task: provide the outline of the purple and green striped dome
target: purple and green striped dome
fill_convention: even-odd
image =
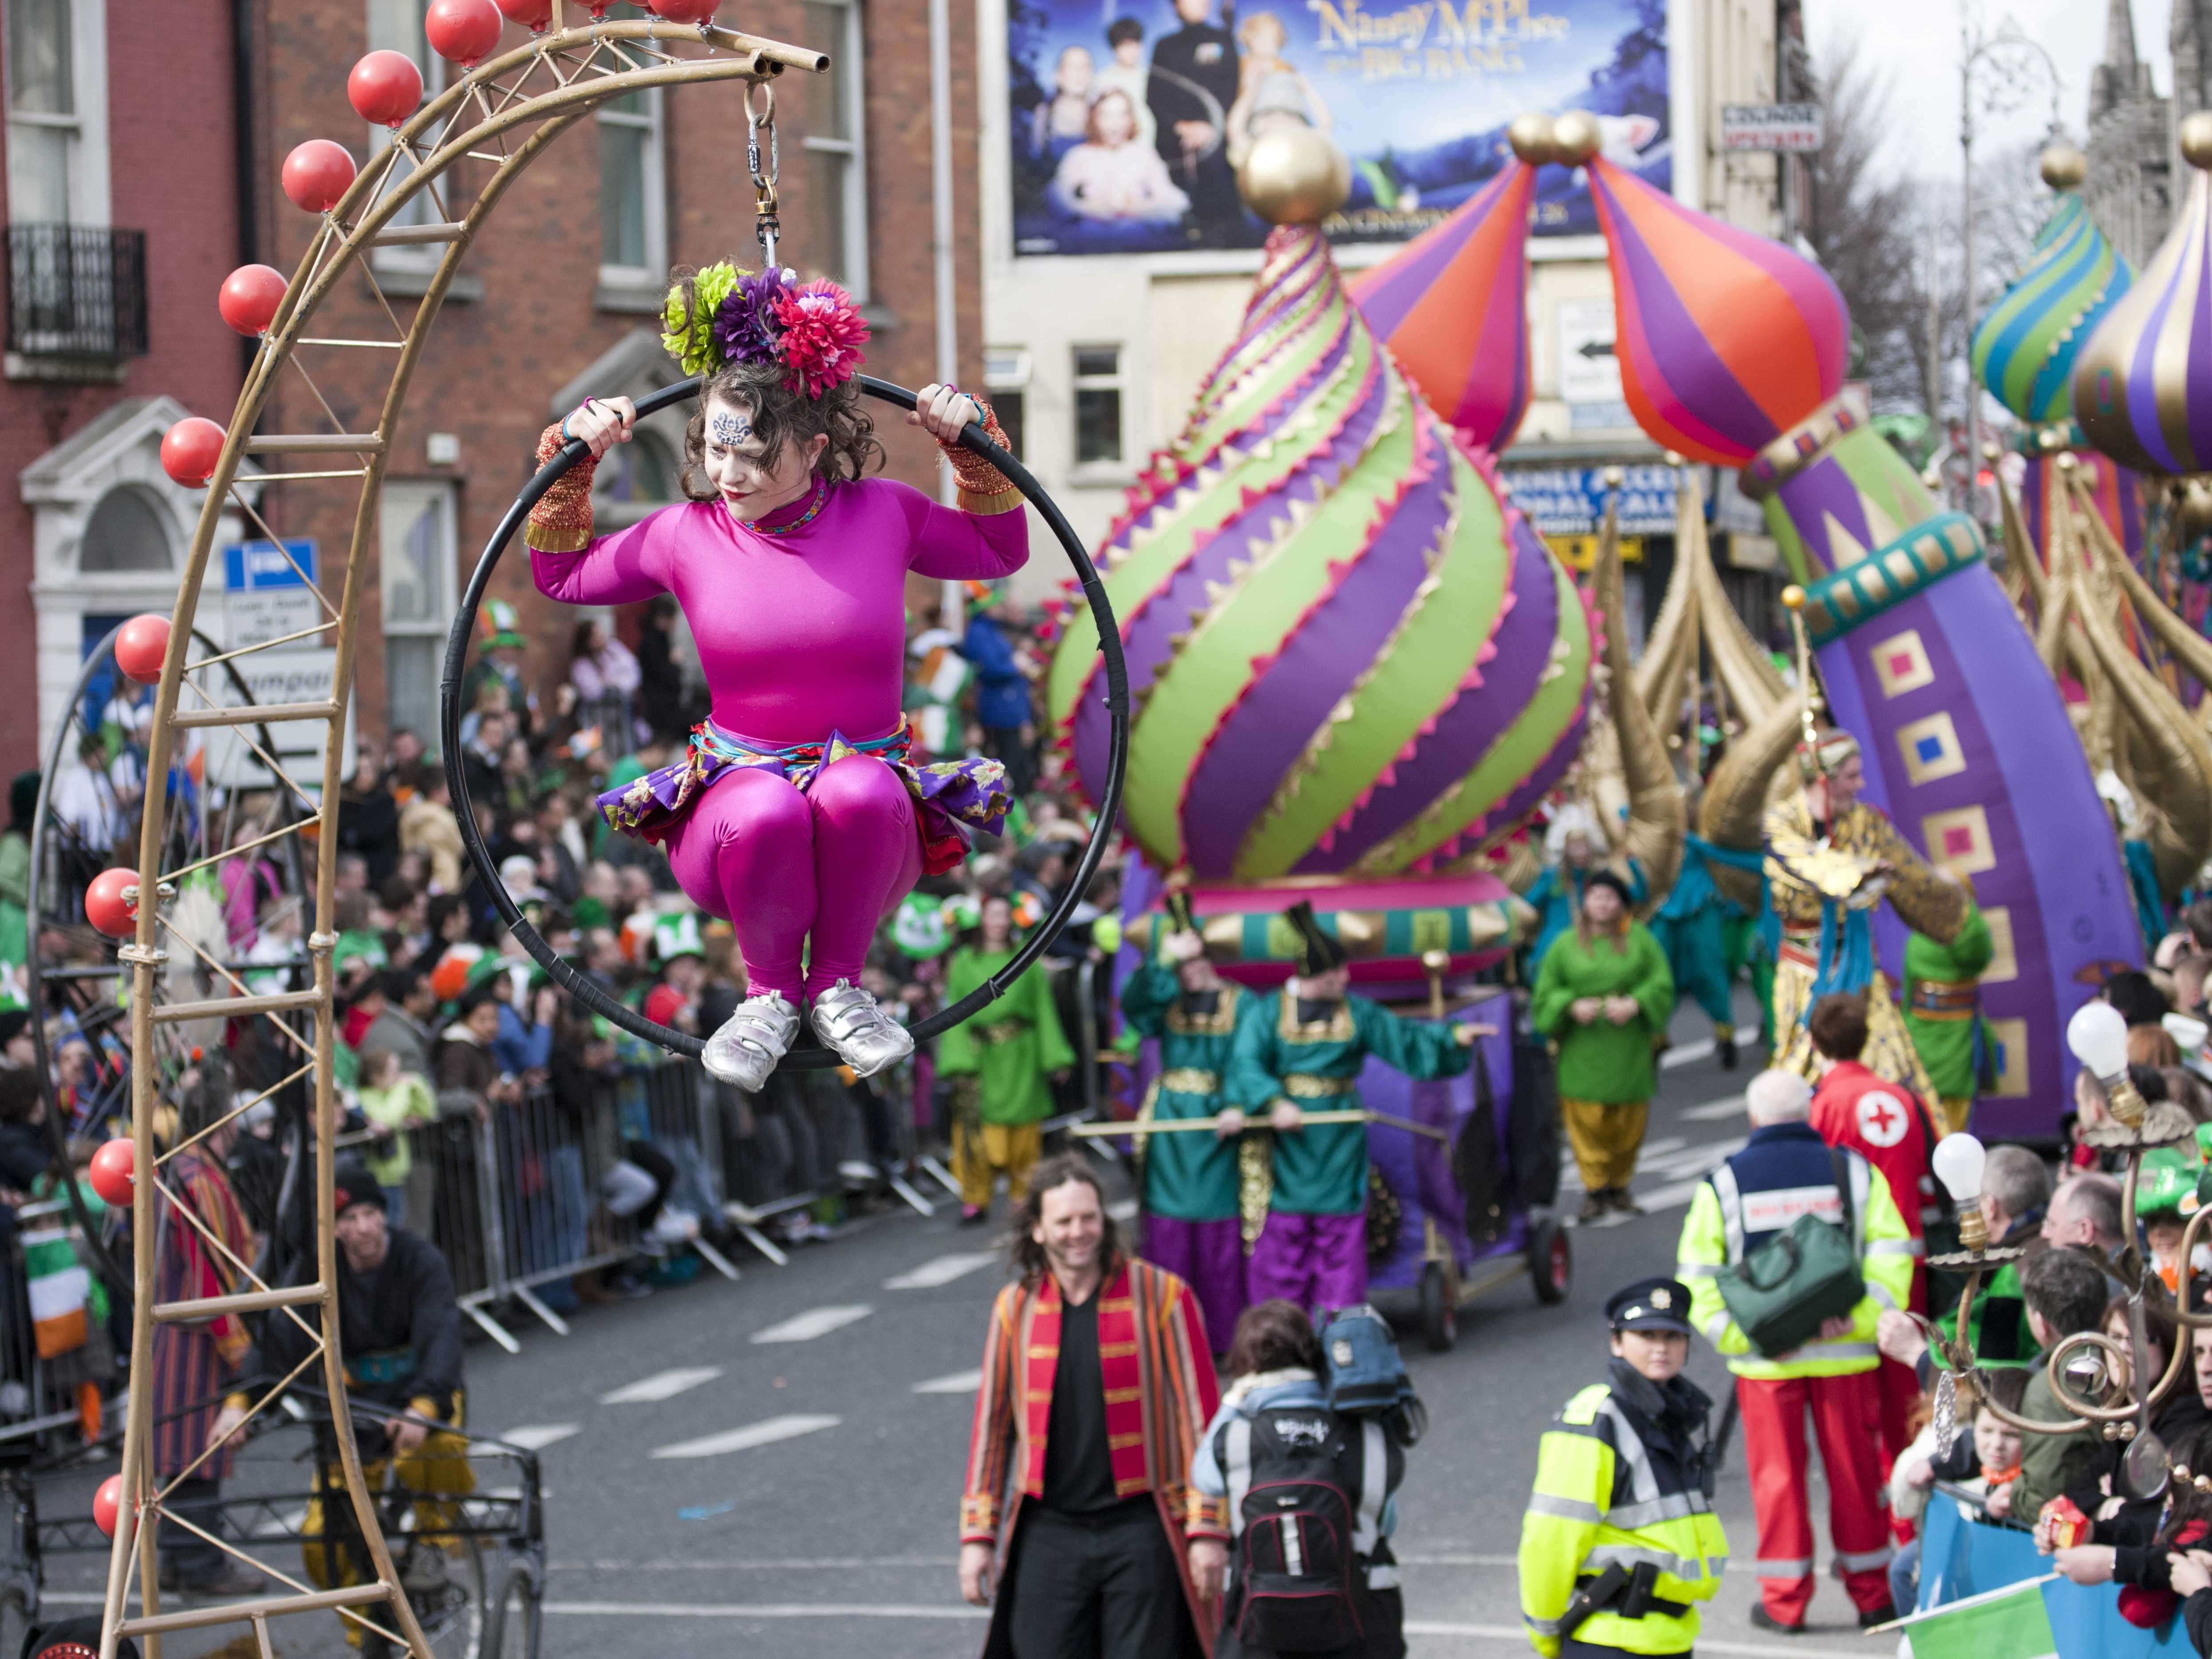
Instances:
[[[1130,833],[1156,866],[1214,883],[1425,870],[1510,830],[1559,779],[1580,745],[1592,659],[1593,627],[1571,577],[1419,394],[1353,305],[1319,232],[1294,225],[1273,231],[1239,336],[1205,381],[1183,432],[1155,461],[1098,559],[1121,627],[1134,706],[1124,813]],[[1094,628],[1074,612],[1047,682],[1050,720],[1094,794],[1103,781],[1109,733]]]
[[[2036,239],[2034,257],[2014,283],[1982,320],[1972,339],[1972,360],[1974,376],[2017,416],[2037,426],[2066,423],[2073,417],[2072,380],[2075,361],[2102,319],[2130,289],[2134,272],[2091,220],[2076,190],[2063,189]]]

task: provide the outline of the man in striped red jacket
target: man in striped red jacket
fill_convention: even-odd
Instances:
[[[962,1507],[961,1589],[970,1603],[994,1603],[985,1659],[1077,1651],[1111,1659],[1211,1655],[1218,1606],[1200,1598],[1189,1557],[1218,1550],[1230,1533],[1221,1503],[1189,1488],[1190,1459],[1219,1401],[1202,1314],[1188,1284],[1123,1252],[1096,1174],[1079,1157],[1060,1157],[1038,1164],[1014,1235],[1018,1279],[998,1295],[987,1338]]]

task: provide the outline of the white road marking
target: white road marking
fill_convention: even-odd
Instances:
[[[658,1372],[601,1396],[601,1405],[656,1402],[665,1400],[721,1376],[724,1371],[719,1367],[682,1367]]]
[[[755,1344],[783,1344],[811,1340],[868,1316],[873,1310],[867,1304],[824,1307],[807,1311],[754,1334],[750,1340]]]
[[[986,1267],[999,1259],[995,1251],[957,1253],[940,1255],[884,1281],[884,1288],[890,1290],[927,1289],[942,1286]]]
[[[582,1425],[576,1424],[525,1425],[493,1437],[503,1443],[528,1450],[538,1450],[578,1434]]]
[[[542,1605],[544,1613],[565,1616],[735,1620],[783,1620],[855,1618],[913,1620],[986,1620],[991,1616],[988,1608],[940,1605],[650,1604],[585,1601],[547,1601]],[[87,1602],[98,1602],[98,1596],[86,1596]]]
[[[980,1389],[982,1379],[981,1369],[978,1368],[922,1382],[913,1386],[912,1392],[918,1395],[972,1395]]]
[[[1109,1204],[1107,1207],[1109,1215],[1118,1222],[1127,1223],[1133,1220],[1137,1215],[1139,1206],[1135,1199],[1126,1199]]]
[[[1724,1121],[1742,1115],[1746,1109],[1744,1094],[1740,1092],[1686,1109],[1674,1115],[1680,1121]]]
[[[254,1528],[253,1535],[257,1537],[296,1537],[300,1528],[305,1525],[308,1507],[303,1504],[281,1512]]]
[[[798,1437],[837,1426],[842,1419],[834,1415],[789,1414],[715,1434],[656,1449],[649,1455],[655,1459],[694,1459],[720,1455]]]
[[[1528,1640],[1525,1627],[1415,1620],[1408,1619],[1403,1624],[1406,1635],[1460,1637],[1510,1644],[1524,1650]],[[1701,1632],[1697,1644],[1698,1651],[1728,1656],[1744,1656],[1746,1659],[1772,1659],[1777,1647],[1709,1640]],[[1786,1651],[1806,1659],[1864,1659],[1863,1650],[1805,1647],[1792,1638]]]
[[[1674,1046],[1661,1054],[1658,1064],[1663,1068],[1671,1069],[1711,1057],[1717,1047],[1714,1039],[1706,1039]]]

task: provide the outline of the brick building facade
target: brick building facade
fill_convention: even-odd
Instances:
[[[392,451],[356,660],[355,711],[363,734],[431,722],[445,634],[460,584],[523,478],[540,430],[587,393],[638,395],[677,377],[657,342],[668,267],[757,256],[738,82],[649,94],[577,124],[519,179],[471,248],[415,376]],[[0,0],[0,8],[74,11],[104,26],[114,223],[149,229],[149,356],[67,368],[108,378],[78,386],[18,378],[13,357],[0,410],[6,469],[31,493],[68,489],[23,476],[43,457],[51,474],[98,450],[127,447],[126,486],[159,513],[173,558],[181,562],[200,498],[168,484],[153,462],[161,429],[183,410],[228,418],[245,357],[214,306],[220,280],[244,258],[294,270],[314,227],[277,189],[283,158],[307,138],[335,138],[365,163],[383,143],[347,105],[344,78],[363,52],[389,46],[415,55],[434,89],[445,71],[421,40],[422,0]],[[786,264],[859,287],[874,328],[869,371],[913,386],[934,374],[927,7],[853,0],[762,0],[735,22],[753,33],[830,51],[838,67],[823,77],[789,72],[777,83]],[[960,379],[981,384],[972,9],[955,6],[951,43]],[[47,668],[33,681],[23,610],[0,609],[0,698],[19,709],[37,698],[51,730],[86,623],[58,611],[39,624]],[[277,534],[316,541],[325,586],[335,594],[353,520],[351,486],[301,484],[265,490],[260,507]],[[603,524],[676,496],[683,417],[674,410],[606,472]],[[391,365],[385,352],[309,348],[299,358],[346,430],[374,427]],[[574,614],[536,596],[523,557],[509,555],[491,592],[516,605],[544,693],[564,678]],[[357,275],[342,282],[313,324],[316,337],[391,337],[372,285]],[[262,432],[328,430],[306,378],[288,373],[261,420]],[[934,489],[935,450],[882,409],[891,475]],[[18,495],[3,558],[10,590],[31,578],[34,507]],[[404,322],[428,260],[385,249],[378,276]],[[27,722],[0,723],[1,765],[32,763]],[[144,609],[172,569],[137,573],[125,609]],[[39,138],[10,102],[10,159]],[[251,99],[242,123],[234,93],[242,81]],[[129,403],[141,430],[112,416]],[[243,167],[231,140],[246,134]]]

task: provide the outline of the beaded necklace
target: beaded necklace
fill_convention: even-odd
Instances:
[[[814,520],[826,505],[829,494],[828,483],[817,475],[815,483],[814,498],[803,515],[787,523],[774,526],[759,520],[742,521],[750,528],[763,535],[779,536],[788,535],[804,528]]]

